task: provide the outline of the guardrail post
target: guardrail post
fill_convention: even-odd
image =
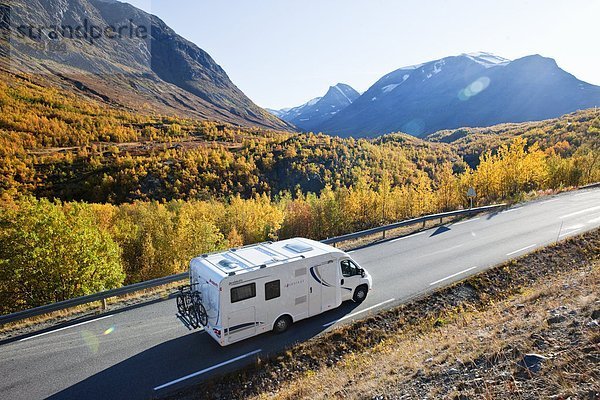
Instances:
[[[106,311],[107,307],[107,302],[106,298],[103,298],[101,301],[101,307],[102,311]]]
[[[381,233],[383,233],[382,237],[384,241],[386,238],[386,231],[385,230]]]

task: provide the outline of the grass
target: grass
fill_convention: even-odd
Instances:
[[[408,327],[367,350],[349,354],[333,367],[324,368],[293,380],[276,391],[256,395],[254,399],[400,398],[495,398],[547,398],[552,395],[575,396],[584,398],[598,388],[600,360],[596,358],[600,351],[598,329],[587,327],[595,308],[600,308],[600,296],[597,289],[600,282],[600,262],[579,270],[574,275],[571,270],[507,300],[489,306],[484,310],[463,311],[458,313],[448,312],[443,326],[427,321]],[[531,352],[540,352],[549,358],[541,373],[532,375],[517,365],[522,355]],[[552,309],[575,314],[557,327],[547,322]],[[593,352],[597,353],[593,360],[586,359]],[[549,344],[537,343],[543,337]]]

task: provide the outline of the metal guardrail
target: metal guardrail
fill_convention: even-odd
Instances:
[[[30,318],[94,302],[103,301],[109,298],[120,296],[143,290],[157,287],[184,280],[188,278],[188,273],[183,273],[130,285],[119,288],[55,303],[2,316],[0,316],[0,325]],[[342,242],[359,238],[365,236],[384,232],[398,228],[434,220],[458,216],[462,216],[497,210],[507,205],[505,204],[499,204],[483,207],[449,212],[425,216],[359,232],[328,239],[322,241],[322,243],[333,245]]]
[[[600,182],[598,182],[596,183],[590,184],[579,188],[579,190],[589,189],[593,188],[597,188],[600,187]]]
[[[188,273],[181,274],[165,277],[130,285],[115,289],[59,302],[9,314],[0,317],[0,325],[25,319],[90,303],[99,301],[103,301],[109,298],[133,293],[139,291],[152,288],[187,279]]]
[[[424,216],[417,218],[403,221],[388,225],[370,229],[329,239],[323,240],[322,243],[333,245],[345,241],[357,239],[361,237],[385,232],[402,227],[413,225],[439,219],[469,215],[483,212],[496,210],[506,206],[506,204],[498,204],[496,205],[486,206],[484,207],[461,210]]]

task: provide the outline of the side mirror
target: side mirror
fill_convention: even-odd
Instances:
[[[360,273],[362,278],[364,278],[366,275],[366,273],[364,269],[360,269]]]

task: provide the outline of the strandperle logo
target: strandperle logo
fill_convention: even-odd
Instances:
[[[69,39],[84,40],[92,44],[103,38],[114,40],[131,39],[136,39],[147,40],[149,33],[149,28],[144,25],[136,25],[132,19],[129,19],[127,24],[116,26],[111,25],[105,26],[99,26],[91,23],[86,17],[82,23],[75,26],[67,25],[51,25],[47,26],[21,25],[15,28],[20,36],[29,38],[34,41],[42,41],[48,39],[54,41],[59,41],[63,39]]]

